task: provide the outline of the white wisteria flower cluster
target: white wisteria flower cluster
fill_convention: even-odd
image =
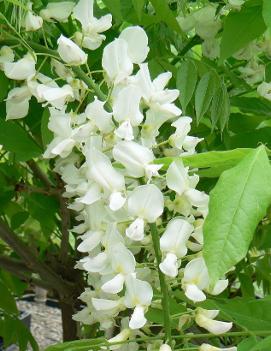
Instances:
[[[1,48],[0,67],[8,78],[17,82],[17,86],[10,90],[6,102],[7,119],[23,118],[27,115],[30,99],[34,97],[38,103],[49,107],[50,114],[48,127],[53,133],[53,138],[44,153],[44,158],[56,158],[55,170],[60,174],[66,185],[65,195],[70,201],[70,209],[76,211],[78,223],[72,230],[80,240],[77,250],[83,254],[76,267],[85,271],[89,286],[80,297],[86,306],[74,316],[74,320],[89,324],[99,323],[108,336],[115,325],[121,330],[108,341],[114,344],[109,348],[124,350],[122,342],[143,334],[139,329],[152,326],[145,314],[153,304],[158,305],[153,293],[162,295],[162,303],[165,298],[162,288],[163,283],[170,287],[175,280],[180,282],[180,286],[191,305],[204,301],[207,294],[218,295],[227,287],[228,281],[223,279],[211,287],[207,269],[201,252],[203,244],[203,224],[208,212],[208,195],[196,188],[199,181],[196,171],[184,166],[181,156],[194,154],[197,145],[202,139],[189,135],[192,119],[183,115],[175,103],[180,91],[167,88],[172,75],[169,71],[152,78],[146,61],[149,50],[147,34],[140,26],[128,27],[103,49],[102,66],[108,93],[106,96],[98,89],[93,93],[72,68],[86,64],[91,53],[84,49],[95,50],[100,46],[105,38],[103,32],[110,28],[112,17],[108,15],[98,19],[93,15],[93,0],[80,0],[76,5],[72,2],[50,3],[39,15],[32,12],[31,2],[25,21],[26,30],[39,30],[44,21],[66,21],[71,16],[81,29],[70,38],[62,35],[57,40],[59,58],[50,58],[52,70],[65,84],[61,85],[54,79],[36,70],[36,55],[30,51],[16,61],[13,50],[7,46]],[[190,315],[198,326],[216,335],[227,332],[233,324],[216,320],[219,311],[204,309],[196,306]],[[172,134],[160,144],[160,133],[165,125],[172,127]],[[169,154],[174,155],[168,169],[159,159]],[[202,351],[221,350],[210,345],[204,344],[198,348]],[[137,350],[139,346],[135,341],[129,345],[129,350]],[[164,343],[159,350],[168,351],[173,347]],[[233,351],[237,349],[233,347],[224,350]],[[161,340],[168,341],[162,333]],[[88,101],[88,95],[94,96]]]

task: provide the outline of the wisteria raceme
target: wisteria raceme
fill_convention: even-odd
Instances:
[[[8,47],[1,48],[0,67],[8,78],[23,82],[10,91],[6,102],[7,110],[7,119],[22,118],[27,115],[30,97],[35,97],[38,102],[49,107],[50,116],[48,127],[54,135],[44,154],[44,158],[56,158],[55,170],[60,174],[66,185],[65,195],[70,201],[70,208],[77,212],[78,225],[72,229],[81,241],[76,249],[84,255],[75,267],[85,271],[89,286],[80,297],[85,307],[74,316],[75,320],[87,324],[98,323],[108,336],[114,325],[119,332],[109,339],[111,349],[123,349],[122,343],[141,334],[142,327],[147,333],[152,324],[146,316],[147,310],[161,301],[154,300],[154,293],[164,294],[162,287],[163,281],[170,287],[172,278],[178,279],[185,295],[192,304],[206,300],[206,294],[218,295],[227,287],[228,281],[222,279],[214,286],[210,286],[208,271],[201,252],[203,241],[202,227],[208,211],[208,195],[196,189],[199,179],[198,175],[182,163],[180,156],[193,154],[200,139],[189,135],[192,119],[187,116],[181,116],[182,112],[175,103],[180,91],[166,87],[171,78],[171,72],[165,72],[152,79],[146,59],[149,51],[148,38],[144,30],[139,26],[125,28],[118,37],[103,48],[102,65],[108,90],[105,102],[101,96],[93,96],[87,104],[82,104],[88,92],[87,86],[71,71],[70,66],[87,64],[88,55],[83,49],[96,50],[106,37],[102,33],[111,27],[112,16],[108,15],[98,19],[93,16],[93,1],[80,0],[75,7],[72,2],[66,2],[65,12],[57,3],[51,3],[37,16],[31,12],[27,16],[25,25],[28,30],[38,30],[44,21],[65,21],[71,16],[80,23],[82,32],[77,32],[71,40],[62,35],[57,39],[59,59],[52,58],[52,70],[66,83],[61,86],[52,78],[36,71],[36,57],[29,52],[15,62],[13,50]],[[196,308],[192,314],[196,324],[214,334],[226,333],[233,324],[214,320],[220,311]],[[177,157],[173,159],[167,170],[156,160],[168,153],[170,147]],[[171,126],[173,131],[167,141],[163,140],[161,145],[160,129],[165,123]],[[174,349],[161,327],[161,351]],[[204,343],[199,350],[221,350]],[[150,231],[155,227],[159,235],[157,241]],[[138,350],[138,344],[133,341],[129,350]],[[210,27],[199,28],[201,35],[206,34]],[[80,108],[72,110],[70,102],[77,103]],[[219,30],[221,24],[216,22],[214,30]],[[203,19],[193,16],[197,23]],[[224,350],[236,350],[232,347]],[[163,145],[167,142],[167,150]]]

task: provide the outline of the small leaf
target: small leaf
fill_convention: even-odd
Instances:
[[[271,82],[271,62],[270,62],[266,64],[265,67],[265,81],[267,82]],[[271,1],[270,4],[271,6]],[[271,12],[270,14],[271,17]],[[269,10],[271,11],[271,9]],[[270,27],[271,29],[271,26]]]
[[[17,309],[15,300],[12,295],[8,288],[0,281],[0,288],[1,294],[0,305],[0,309],[4,310],[6,313],[11,314],[18,314],[18,310]]]
[[[155,9],[156,15],[160,20],[164,22],[173,30],[181,34],[182,34],[182,31],[173,13],[170,9],[166,0],[152,0],[150,1]]]
[[[230,103],[228,94],[227,89],[224,83],[222,83],[222,84],[217,90],[213,98],[212,102],[211,111],[211,115],[212,127],[214,128],[217,124],[218,121],[219,123],[221,132],[222,131],[223,131],[228,122],[229,117],[230,113]]]
[[[269,29],[270,31],[271,27],[271,4],[270,0],[263,0],[263,8],[262,13],[264,21],[266,25]]]
[[[196,66],[193,61],[190,60],[182,62],[177,72],[176,81],[177,87],[180,91],[179,99],[181,103],[182,108],[185,110],[193,95],[196,86],[197,80],[197,70]]]
[[[9,88],[9,80],[6,76],[1,70],[0,73],[0,79],[1,83],[0,96],[0,102],[4,100],[7,96]]]
[[[5,150],[9,151],[14,152],[16,156],[19,161],[26,161],[32,158],[40,155],[42,150],[41,149],[28,134],[20,125],[15,122],[11,121],[3,121],[0,117],[0,142],[3,146]]]
[[[228,271],[233,266],[245,257],[255,230],[259,222],[265,214],[267,209],[271,202],[271,169],[264,145],[256,149],[250,152],[238,165],[224,172],[210,194],[209,213],[206,219],[204,227],[204,240],[203,253],[212,283],[214,283]]]
[[[195,104],[197,123],[199,123],[202,118],[203,118],[209,107],[213,97],[218,85],[218,78],[214,71],[210,71],[210,72],[205,73],[202,77],[197,86],[195,96]]]
[[[145,2],[145,0],[132,0],[133,6],[135,10],[138,20],[141,21],[143,10]]]
[[[266,30],[266,26],[263,19],[262,14],[262,6],[243,6],[239,12],[232,11],[226,18],[224,24],[224,29],[222,33],[221,45],[220,49],[221,53],[220,59],[221,61],[226,59],[239,50],[246,46],[248,43],[257,38]],[[270,0],[265,0],[268,2]]]

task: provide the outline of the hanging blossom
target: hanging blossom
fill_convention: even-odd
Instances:
[[[80,31],[70,38],[60,35],[56,43],[59,59],[53,58],[51,62],[53,78],[36,71],[36,57],[30,52],[15,61],[15,54],[8,46],[0,49],[0,68],[8,78],[20,83],[9,91],[6,101],[7,119],[18,119],[27,115],[31,97],[49,109],[48,127],[53,136],[44,153],[44,157],[49,159],[56,158],[55,171],[59,173],[66,185],[64,196],[69,199],[69,208],[76,212],[77,224],[72,230],[79,240],[77,249],[83,256],[75,266],[85,272],[89,287],[79,297],[86,307],[73,316],[75,320],[87,324],[100,323],[100,329],[108,333],[117,322],[120,332],[109,339],[110,349],[137,350],[139,345],[133,341],[128,348],[113,344],[134,338],[141,333],[139,329],[152,326],[146,314],[151,306],[157,306],[158,301],[153,299],[154,290],[160,292],[157,270],[169,281],[177,278],[184,293],[191,304],[204,301],[208,294],[218,295],[228,286],[228,280],[222,279],[211,286],[208,271],[202,254],[204,221],[208,213],[208,195],[196,188],[199,181],[198,175],[181,161],[181,157],[173,158],[167,168],[157,160],[172,151],[176,156],[194,154],[201,139],[189,135],[192,119],[187,116],[181,116],[182,112],[175,102],[179,94],[178,89],[167,89],[172,73],[165,72],[152,79],[146,59],[149,51],[148,38],[144,30],[137,26],[125,28],[118,37],[103,48],[102,65],[108,88],[108,96],[105,103],[102,96],[89,95],[86,104],[82,103],[90,92],[85,84],[72,71],[73,66],[87,65],[89,55],[81,47],[93,50],[100,46],[105,37],[102,33],[111,26],[112,15],[106,15],[98,19],[93,15],[93,1],[80,0],[76,5],[72,2],[50,3],[40,13],[40,17],[32,11],[31,2],[24,24],[31,30],[38,30],[42,24],[41,16],[45,21],[66,21],[71,16],[80,23]],[[232,327],[232,323],[215,320],[220,311],[196,307],[192,315],[197,325],[216,335],[225,333]],[[165,124],[172,126],[172,132],[165,144],[159,146],[161,138],[160,131]],[[155,244],[149,231],[152,226],[157,226],[159,237]],[[200,345],[200,351],[221,350],[208,344]],[[161,351],[170,351],[171,347],[166,343],[159,345]],[[161,260],[154,251],[154,245],[160,250]],[[59,77],[63,83],[55,82]],[[234,351],[235,347],[224,349]],[[209,30],[209,22],[204,29]]]

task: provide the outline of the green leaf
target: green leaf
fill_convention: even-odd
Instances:
[[[211,282],[214,283],[245,256],[257,225],[266,213],[267,208],[271,202],[271,169],[264,145],[250,152],[241,162],[231,169],[224,172],[221,176],[215,187],[210,194],[209,213],[206,219],[204,227],[204,240],[203,253],[210,276]]]
[[[255,114],[256,115],[263,115],[269,117],[271,117],[271,102],[264,99],[262,99],[251,97],[233,97],[235,98],[231,98],[231,105],[234,106],[239,107],[242,112]]]
[[[18,161],[26,161],[32,158],[40,155],[42,151],[41,149],[33,140],[21,126],[15,122],[11,121],[4,121],[0,118],[0,141],[6,151],[14,152]]]
[[[251,351],[259,351],[270,350],[271,346],[271,336],[269,336],[264,339],[260,341],[249,350]]]
[[[8,288],[6,287],[2,281],[0,281],[0,290],[1,294],[0,305],[0,309],[4,310],[6,313],[11,314],[18,314],[18,310],[17,309],[15,300],[12,295]]]
[[[171,29],[177,32],[182,34],[182,31],[173,13],[170,9],[166,0],[150,0],[155,10],[157,18],[158,16],[161,22],[162,21],[168,25]]]
[[[142,17],[144,5],[145,4],[145,0],[132,0],[132,3],[136,13],[138,19],[140,22]]]
[[[271,28],[271,4],[270,0],[263,0],[263,6],[262,13],[264,21],[266,25],[270,30]]]
[[[203,118],[209,107],[212,99],[217,88],[218,84],[218,78],[216,74],[212,71],[209,71],[203,75],[197,86],[195,94],[195,104],[197,123],[199,123],[202,118]]]
[[[271,62],[270,62],[266,64],[265,67],[265,80],[266,82],[270,82],[271,80]],[[271,6],[271,1],[270,4]],[[271,12],[271,9],[270,10]],[[271,26],[270,27],[271,29]]]
[[[193,61],[189,60],[190,61],[186,61],[182,62],[177,72],[176,81],[177,88],[181,91],[180,92],[179,98],[182,108],[185,110],[193,95],[196,86],[197,80],[197,68]]]
[[[1,83],[0,96],[0,102],[4,100],[7,96],[9,88],[9,80],[6,76],[3,71],[0,71],[0,79]]]
[[[258,343],[258,341],[255,337],[251,337],[246,339],[245,339],[240,343],[238,345],[238,349],[236,350],[241,351],[250,351],[251,347],[252,347]]]
[[[42,141],[45,148],[52,140],[53,138],[53,132],[48,129],[48,125],[50,114],[48,109],[44,109],[44,111],[42,115],[41,124],[41,129]]]
[[[191,168],[199,168],[199,174],[204,177],[218,177],[223,171],[233,167],[241,161],[252,149],[234,149],[236,150],[220,151],[213,151],[195,154],[181,157],[182,160],[185,166],[189,166]],[[179,157],[166,157],[164,158],[156,159],[154,163],[163,164],[163,168],[162,169],[166,170],[172,161],[179,159]]]
[[[228,122],[229,117],[230,113],[230,103],[228,94],[227,89],[224,83],[222,83],[222,84],[218,89],[216,92],[212,101],[211,111],[211,115],[212,127],[214,128],[217,124],[218,121],[219,123],[221,132],[224,129]]]
[[[67,342],[54,345],[50,346],[45,349],[45,351],[74,351],[78,350],[83,351],[88,351],[94,349],[94,348],[100,350],[101,346],[105,346],[109,344],[108,343],[105,339],[101,338],[97,338],[94,340],[95,339],[82,340]]]
[[[262,6],[243,6],[240,11],[237,12],[233,11],[226,17],[224,25],[224,29],[222,35],[220,51],[221,53],[220,59],[221,61],[226,59],[236,52],[244,47],[253,40],[259,37],[266,30],[266,26],[263,19],[262,14]]]

